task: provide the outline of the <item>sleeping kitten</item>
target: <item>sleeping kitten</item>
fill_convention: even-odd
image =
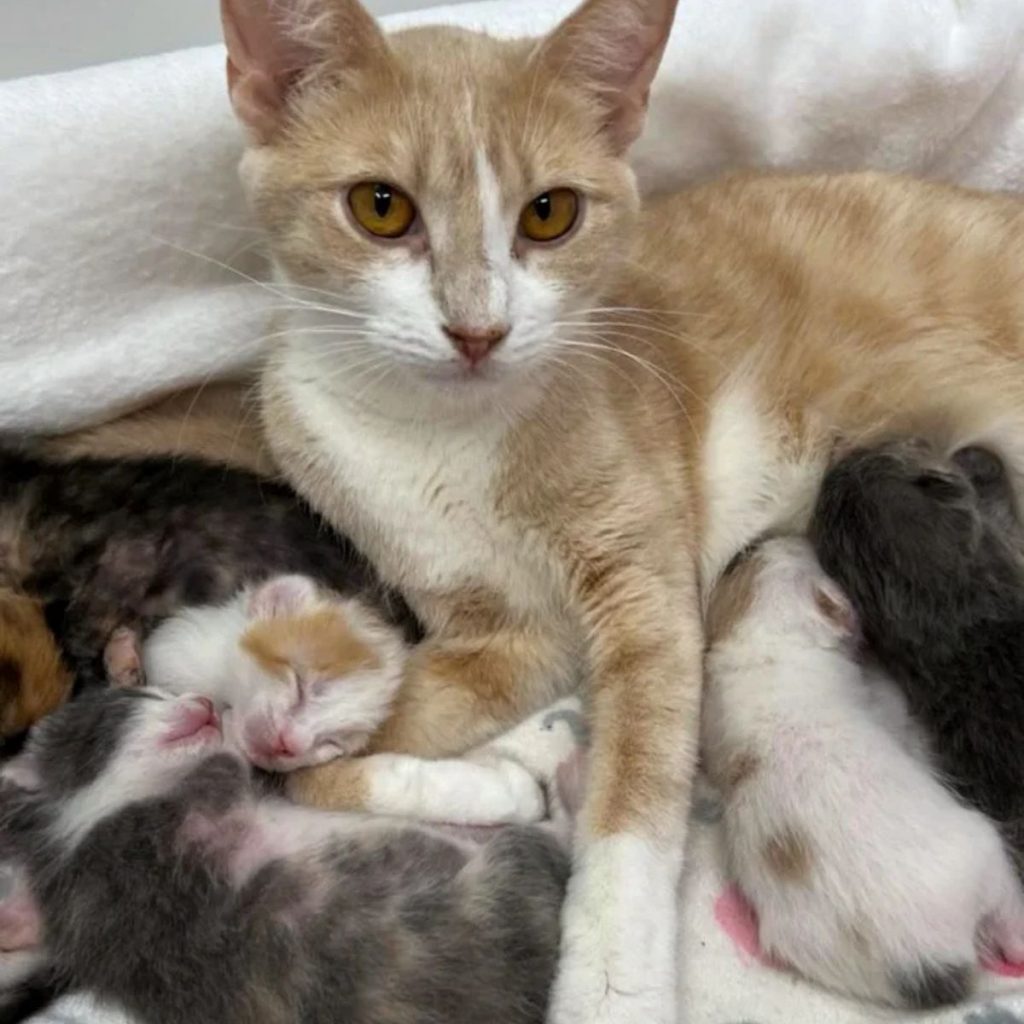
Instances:
[[[167,619],[150,636],[141,657],[134,648],[126,657],[122,644],[134,644],[134,636],[117,635],[108,648],[108,659],[137,674],[139,660],[144,661],[146,683],[171,694],[201,693],[226,709],[223,727],[249,761],[268,771],[284,772],[360,751],[390,712],[409,648],[398,630],[356,600],[323,591],[309,578],[287,575],[244,590],[224,605],[186,608]],[[536,717],[461,760],[427,760],[401,755],[378,755],[360,760],[361,806],[367,811],[478,825],[538,821],[547,810],[541,783],[553,777],[556,766],[574,753],[578,742],[570,728],[550,732]],[[581,718],[579,702],[571,697],[542,712],[544,719]]]
[[[387,621],[417,635],[417,625],[399,597],[380,585],[372,569],[349,542],[316,517],[290,489],[251,474],[190,459],[152,459],[132,461],[90,459],[52,462],[0,453],[0,581],[18,586],[47,603],[48,616],[80,686],[104,679],[103,651],[114,630],[122,626],[147,631],[153,624],[184,605],[225,601],[243,585],[286,571],[306,574],[343,594],[357,595]]]
[[[758,914],[762,948],[809,978],[846,994],[915,1009],[932,1008],[964,999],[973,984],[979,952],[998,950],[1011,959],[1024,960],[1024,897],[995,825],[981,814],[965,808],[936,780],[894,682],[865,672],[856,659],[857,622],[846,597],[823,572],[806,540],[791,538],[765,542],[720,581],[709,606],[708,685],[702,726],[706,766],[725,798],[724,827],[730,870]]]
[[[1024,866],[1024,565],[1021,528],[1016,518],[1010,478],[998,457],[982,448],[966,448],[947,458],[930,445],[916,440],[852,452],[836,463],[824,480],[811,529],[821,562],[848,592],[876,657],[899,682],[914,714],[929,734],[942,769],[964,798],[1000,823]]]
[[[143,656],[146,684],[175,694],[200,693],[231,709],[229,729],[236,744],[251,762],[268,771],[288,771],[359,751],[390,710],[408,651],[400,628],[355,598],[322,591],[310,577],[284,575],[242,590],[223,605],[187,607],[160,624],[146,642]]]
[[[151,1024],[290,1024],[344,1020],[349,1024],[542,1024],[558,946],[558,916],[568,872],[564,828],[508,828],[480,844],[467,835],[392,821],[302,809],[257,791],[244,761],[224,744],[209,702],[195,698],[168,699],[149,690],[89,693],[56,713],[33,732],[26,753],[5,771],[10,783],[2,797],[4,836],[15,846],[15,861],[27,875],[39,915],[34,927],[26,927],[24,899],[15,922],[0,900],[0,949],[38,948],[41,938],[52,970],[74,990],[88,991]]]
[[[0,743],[18,736],[38,720],[64,702],[71,692],[71,676],[63,663],[54,637],[47,625],[41,605],[34,599],[4,588],[0,588]]]
[[[450,28],[422,28],[385,35],[357,0],[222,0],[231,100],[250,137],[241,173],[284,289],[319,299],[288,311],[262,381],[267,440],[288,479],[408,597],[431,635],[409,660],[394,710],[371,750],[447,756],[481,743],[572,687],[578,666],[586,666],[593,723],[592,774],[565,917],[565,958],[551,1007],[553,1024],[676,1024],[676,900],[699,727],[703,645],[701,600],[732,556],[767,530],[802,532],[835,441],[924,431],[955,447],[984,438],[1024,468],[1024,216],[1016,200],[878,175],[735,177],[641,203],[627,158],[673,21],[676,0],[589,0],[543,39],[508,41]],[[363,794],[351,781],[359,760],[338,759],[292,775],[291,790],[306,801],[341,807]]]

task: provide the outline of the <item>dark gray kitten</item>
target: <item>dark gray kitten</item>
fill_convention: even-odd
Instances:
[[[309,576],[343,594],[360,594],[405,628],[410,641],[419,637],[419,626],[400,598],[380,584],[373,570],[351,543],[326,524],[290,489],[247,472],[185,458],[128,460],[83,459],[54,463],[0,451],[0,582],[31,593],[46,602],[48,619],[80,684],[104,680],[102,652],[115,627],[126,626],[144,633],[153,623],[187,605],[223,603],[245,585],[287,572]]]
[[[552,832],[541,827],[501,829],[482,845],[461,835],[405,823],[298,808],[257,788],[246,763],[224,746],[211,705],[199,698],[169,699],[148,691],[92,691],[52,715],[32,732],[25,752],[6,769],[2,801],[2,844],[23,873],[38,911],[50,975],[61,987],[92,993],[156,1024],[542,1024],[557,956],[560,908],[569,871],[568,855]],[[3,930],[14,920],[24,924],[24,907],[14,914],[0,902],[0,947],[17,946]]]
[[[911,441],[854,452],[837,463],[825,476],[810,530],[823,568],[843,587],[856,609],[870,650],[906,692],[911,710],[930,735],[938,762],[958,792],[1001,824],[1021,863],[1024,852],[1024,561],[1012,490],[1005,468],[995,455],[979,447],[964,448],[945,460],[921,441]]]

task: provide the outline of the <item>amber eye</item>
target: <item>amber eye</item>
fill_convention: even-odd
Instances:
[[[520,217],[519,230],[528,239],[538,242],[550,242],[562,237],[569,232],[576,222],[579,210],[579,198],[576,192],[567,188],[558,188],[539,195],[525,207]]]
[[[351,187],[348,196],[349,206],[357,223],[372,235],[383,238],[396,239],[408,233],[416,218],[416,209],[410,198],[396,187],[386,183],[374,182],[364,182]]]

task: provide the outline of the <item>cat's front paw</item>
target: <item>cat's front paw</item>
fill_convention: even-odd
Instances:
[[[637,837],[619,836],[593,842],[585,851],[572,878],[563,917],[562,954],[548,1016],[548,1024],[676,1024],[676,903],[674,867]]]

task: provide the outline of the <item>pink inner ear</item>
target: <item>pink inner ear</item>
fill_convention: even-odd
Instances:
[[[294,575],[278,577],[267,582],[254,591],[250,598],[247,611],[249,619],[263,620],[293,616],[308,607],[316,599],[317,589],[315,583],[307,577]]]
[[[857,632],[858,624],[855,611],[843,594],[837,590],[816,585],[814,591],[815,604],[826,620],[846,634],[852,635]]]

